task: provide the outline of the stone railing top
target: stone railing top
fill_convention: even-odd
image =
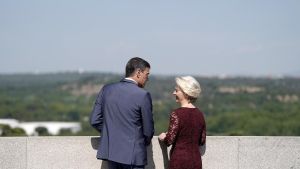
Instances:
[[[106,163],[96,159],[96,153],[98,145],[99,137],[95,136],[59,137],[57,136],[52,136],[48,137],[0,137],[0,168],[7,169],[94,169],[107,169]],[[300,137],[296,137],[250,136],[208,136],[206,145],[200,148],[202,156],[203,168],[206,169],[293,169],[300,168]],[[148,148],[148,164],[145,169],[164,169],[168,167],[169,150],[166,146],[158,141],[157,137],[153,137],[152,143]]]

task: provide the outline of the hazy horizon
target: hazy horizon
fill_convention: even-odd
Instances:
[[[182,73],[175,73],[165,74],[155,73],[151,73],[150,76],[160,76],[164,77],[173,76],[183,76],[190,75],[195,77],[199,77],[218,78],[222,79],[225,78],[275,78],[273,79],[282,78],[300,78],[300,74],[264,74],[256,75],[236,74],[208,74],[210,75],[204,74],[198,74],[188,73],[190,74]],[[0,75],[6,76],[15,75],[43,75],[62,74],[72,73],[79,74],[95,74],[93,73],[100,74],[107,74],[120,75],[122,76],[126,74],[123,72],[119,72],[99,71],[94,71],[74,70],[67,70],[61,71],[57,70],[57,71],[34,72],[4,72],[6,73],[0,72]]]

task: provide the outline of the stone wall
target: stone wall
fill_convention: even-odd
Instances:
[[[96,159],[96,149],[98,145],[98,137],[87,136],[71,137],[52,137],[0,137],[0,168],[3,169],[106,169],[106,163]],[[247,137],[208,136],[206,145],[201,148],[204,169],[300,169],[300,137]],[[158,142],[157,137],[153,137],[152,143],[148,148],[148,164],[147,169],[163,169],[167,168],[168,162],[168,150],[166,146]]]

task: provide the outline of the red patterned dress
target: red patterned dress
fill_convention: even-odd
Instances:
[[[199,149],[199,145],[205,144],[206,136],[206,126],[204,116],[202,112],[197,108],[191,108],[181,107],[172,112],[170,116],[170,122],[168,131],[166,137],[164,141],[168,146],[172,144],[172,148],[170,154],[170,158],[169,169],[202,169],[202,165],[201,156]]]

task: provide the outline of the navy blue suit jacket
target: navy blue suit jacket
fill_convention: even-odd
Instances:
[[[131,165],[147,165],[147,157],[146,146],[150,144],[152,138],[154,133],[154,126],[152,110],[152,101],[150,93],[139,87],[131,80],[124,79],[117,83],[106,85],[100,91],[96,100],[90,119],[90,124],[101,133],[100,142],[97,154],[98,159],[108,160]]]

